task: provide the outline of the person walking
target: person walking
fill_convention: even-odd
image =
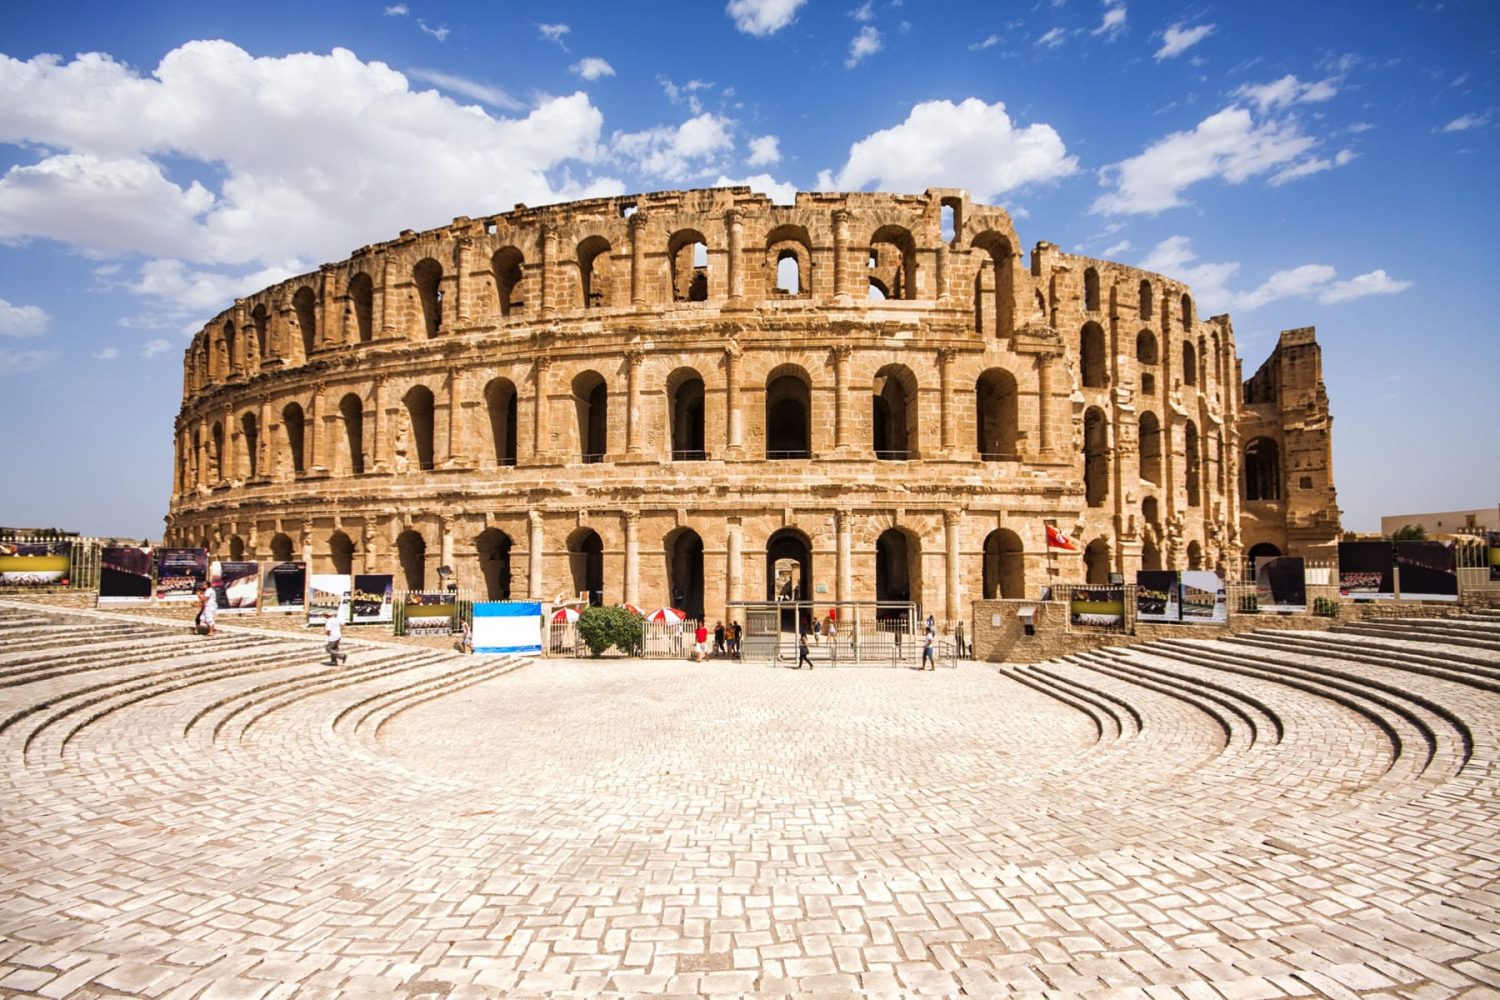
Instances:
[[[824,624],[824,633],[825,639],[833,655],[837,655],[836,639],[837,635],[837,626],[831,613]]]
[[[204,635],[211,637],[215,635],[216,628],[215,621],[217,606],[217,598],[215,590],[211,585],[205,583],[202,588],[199,599],[200,603],[199,620],[202,626]]]
[[[335,666],[347,661],[347,654],[342,654],[339,650],[341,639],[341,625],[337,612],[325,618],[325,634],[326,642],[325,646],[330,658],[327,664]]]
[[[955,641],[957,648],[957,656],[961,659],[968,658],[964,624],[960,619],[955,625],[954,633]]]
[[[808,638],[804,632],[800,637],[799,648],[799,655],[796,668],[800,670],[803,662],[806,662],[808,669],[813,669],[815,664],[810,660]]]
[[[928,670],[935,670],[934,639],[932,632],[925,632],[923,643],[922,652],[922,665],[921,669]]]
[[[811,624],[811,629],[814,642],[821,645],[822,641],[822,623],[814,613]]]
[[[702,661],[707,659],[709,650],[708,643],[708,630],[705,625],[700,622],[695,631],[694,659],[698,661]]]
[[[743,628],[737,620],[730,622],[730,634],[731,656],[735,658],[739,657],[741,653],[741,645]]]
[[[724,655],[726,651],[726,631],[722,621],[717,621],[713,633],[713,656],[718,657]]]

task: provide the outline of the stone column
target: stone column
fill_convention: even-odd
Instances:
[[[370,439],[368,445],[371,472],[383,473],[387,471],[388,465],[384,449],[385,445],[384,388],[386,377],[378,374],[373,381],[372,394],[372,414]]]
[[[464,463],[461,432],[462,390],[462,373],[457,367],[448,372],[448,438],[447,445],[448,455],[446,467],[452,468],[461,467]]]
[[[640,516],[639,511],[627,511],[622,514],[624,521],[625,553],[624,558],[624,601],[638,606],[639,584],[639,544],[638,531]]]
[[[949,301],[951,297],[950,284],[950,248],[946,242],[940,242],[937,248],[935,269],[936,286],[935,293],[938,300],[944,302]]]
[[[836,580],[836,599],[838,604],[843,606],[853,599],[852,588],[852,529],[853,513],[847,509],[841,509],[836,512],[837,523]]]
[[[726,441],[729,458],[737,458],[741,456],[743,423],[739,399],[739,371],[742,349],[736,339],[730,339],[725,348],[725,413]]]
[[[958,352],[953,348],[941,348],[938,352],[940,383],[940,408],[941,452],[945,458],[952,458],[956,437],[956,408],[952,390],[952,366]]]
[[[628,349],[625,353],[627,380],[626,447],[627,459],[636,460],[641,459],[640,429],[642,425],[639,396],[640,371],[645,352],[639,349]]]
[[[848,228],[850,213],[845,209],[840,208],[833,211],[834,239],[834,299],[837,304],[847,304],[852,300],[848,287],[849,269],[848,258]]]
[[[258,441],[257,478],[271,479],[273,475],[271,437],[271,410],[268,396],[262,396],[260,400],[260,419],[258,429]]]
[[[439,519],[440,541],[440,561],[439,565],[452,567],[453,562],[454,549],[453,528],[452,519],[444,517]]]
[[[730,519],[727,525],[726,568],[726,590],[728,602],[743,600],[742,554],[743,532],[741,524],[735,519]]]
[[[461,329],[472,324],[472,311],[470,299],[472,295],[469,273],[472,266],[471,261],[473,242],[469,237],[462,237],[457,240],[455,252],[455,293],[456,305],[455,312],[456,320],[455,325]]]
[[[645,214],[638,210],[628,219],[628,230],[631,247],[630,270],[631,297],[632,305],[638,307],[647,305],[645,265],[644,259],[645,251],[643,231],[646,223]]]
[[[543,315],[551,315],[555,310],[554,299],[556,295],[555,260],[556,254],[556,232],[551,225],[541,225],[540,244],[541,267],[540,271],[541,289],[541,305],[540,310]]]
[[[543,598],[543,520],[540,511],[532,510],[528,512],[528,596],[535,601]]]
[[[951,622],[960,618],[960,584],[961,534],[963,515],[962,510],[946,509],[944,513],[944,520],[946,551],[946,583],[945,618]]]
[[[371,517],[364,517],[361,542],[365,573],[377,573],[381,567],[378,549],[378,536],[376,520]]]
[[[835,361],[836,400],[835,427],[835,447],[838,452],[845,453],[850,447],[850,437],[849,366],[852,349],[849,345],[834,346]]]
[[[1052,457],[1054,446],[1051,412],[1052,408],[1053,354],[1039,354],[1037,358],[1039,395],[1038,425],[1039,449],[1042,455]]]
[[[394,263],[389,257],[383,261],[381,285],[378,291],[380,295],[380,329],[382,339],[390,339],[396,335],[397,303],[394,291],[396,271]]]
[[[533,460],[539,463],[543,460],[546,454],[545,444],[549,436],[548,419],[548,374],[551,364],[550,358],[538,357],[534,363],[533,372],[535,389],[533,423]]]
[[[334,295],[336,282],[330,264],[323,264],[320,269],[318,329],[321,335],[322,344],[314,344],[318,348],[337,346],[344,342],[343,337],[342,320],[338,325],[336,335],[333,318],[338,315]]]
[[[313,521],[309,519],[301,522],[301,546],[302,560],[306,566],[306,571],[309,576],[314,572],[314,560]]]
[[[743,214],[737,209],[730,209],[726,214],[725,218],[728,235],[728,297],[731,304],[739,305],[744,300],[744,271],[742,258]]]
[[[238,464],[238,450],[237,443],[239,435],[239,430],[232,406],[224,411],[223,419],[225,431],[224,436],[224,455],[222,456],[221,481],[226,482],[231,482],[240,478]]]

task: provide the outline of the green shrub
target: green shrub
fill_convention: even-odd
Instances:
[[[1337,617],[1339,613],[1338,603],[1333,599],[1325,597],[1319,597],[1314,600],[1313,611],[1315,615],[1327,617]]]
[[[582,612],[575,626],[577,636],[588,648],[592,656],[598,657],[611,647],[617,648],[627,655],[635,655],[641,646],[643,633],[643,617],[629,609],[618,607],[589,607]]]

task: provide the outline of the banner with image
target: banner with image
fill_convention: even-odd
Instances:
[[[391,623],[394,619],[393,594],[394,594],[393,575],[360,574],[354,576],[350,621],[355,624]]]
[[[260,587],[259,563],[254,561],[224,561],[210,564],[210,580],[215,587],[219,611],[229,613],[252,613],[258,610]]]
[[[1181,618],[1178,592],[1179,572],[1170,570],[1146,571],[1137,571],[1136,589],[1137,620],[1141,622],[1178,622]]]
[[[1395,543],[1395,560],[1399,578],[1400,598],[1405,600],[1458,601],[1458,587],[1455,545],[1450,542],[1426,541],[1400,541]]]
[[[1307,604],[1304,559],[1300,557],[1275,556],[1271,557],[1258,557],[1255,562],[1257,594],[1259,610],[1273,612],[1307,612]]]
[[[1070,620],[1073,625],[1112,628],[1123,627],[1125,615],[1124,597],[1126,590],[1122,587],[1075,587],[1071,589],[1070,606]]]
[[[1493,531],[1488,533],[1487,544],[1487,558],[1489,570],[1489,581],[1494,582],[1500,582],[1500,532]]]
[[[0,585],[24,587],[67,586],[70,578],[72,543],[65,540],[29,543],[0,543]]]
[[[350,598],[351,578],[348,574],[314,574],[310,576],[306,623],[310,626],[322,626],[328,618],[336,616],[340,622],[347,622]]]
[[[195,600],[202,587],[208,580],[209,559],[207,550],[203,548],[158,548],[156,552],[156,577],[155,596],[158,601],[182,601]]]
[[[107,546],[101,548],[101,564],[99,590],[99,603],[151,602],[153,594],[154,551],[149,547],[125,546],[119,547]]]
[[[404,635],[444,636],[453,634],[454,620],[458,609],[456,595],[449,593],[426,593],[408,592],[405,597],[404,608]]]
[[[1179,587],[1179,604],[1182,621],[1195,624],[1212,623],[1223,623],[1228,621],[1227,593],[1223,579],[1217,572],[1205,570],[1188,570],[1182,572]]]
[[[1391,542],[1383,540],[1340,542],[1338,546],[1339,572],[1339,589],[1341,595],[1356,600],[1389,600],[1395,598],[1395,551]]]
[[[474,653],[542,653],[542,608],[540,602],[508,602],[476,602],[473,606],[473,625],[472,640]]]
[[[306,564],[302,562],[283,562],[271,565],[265,574],[261,610],[267,612],[302,612],[305,606],[306,588]]]

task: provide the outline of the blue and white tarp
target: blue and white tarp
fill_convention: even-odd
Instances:
[[[474,653],[542,653],[542,607],[540,602],[474,602],[473,607],[473,622],[472,639]]]

